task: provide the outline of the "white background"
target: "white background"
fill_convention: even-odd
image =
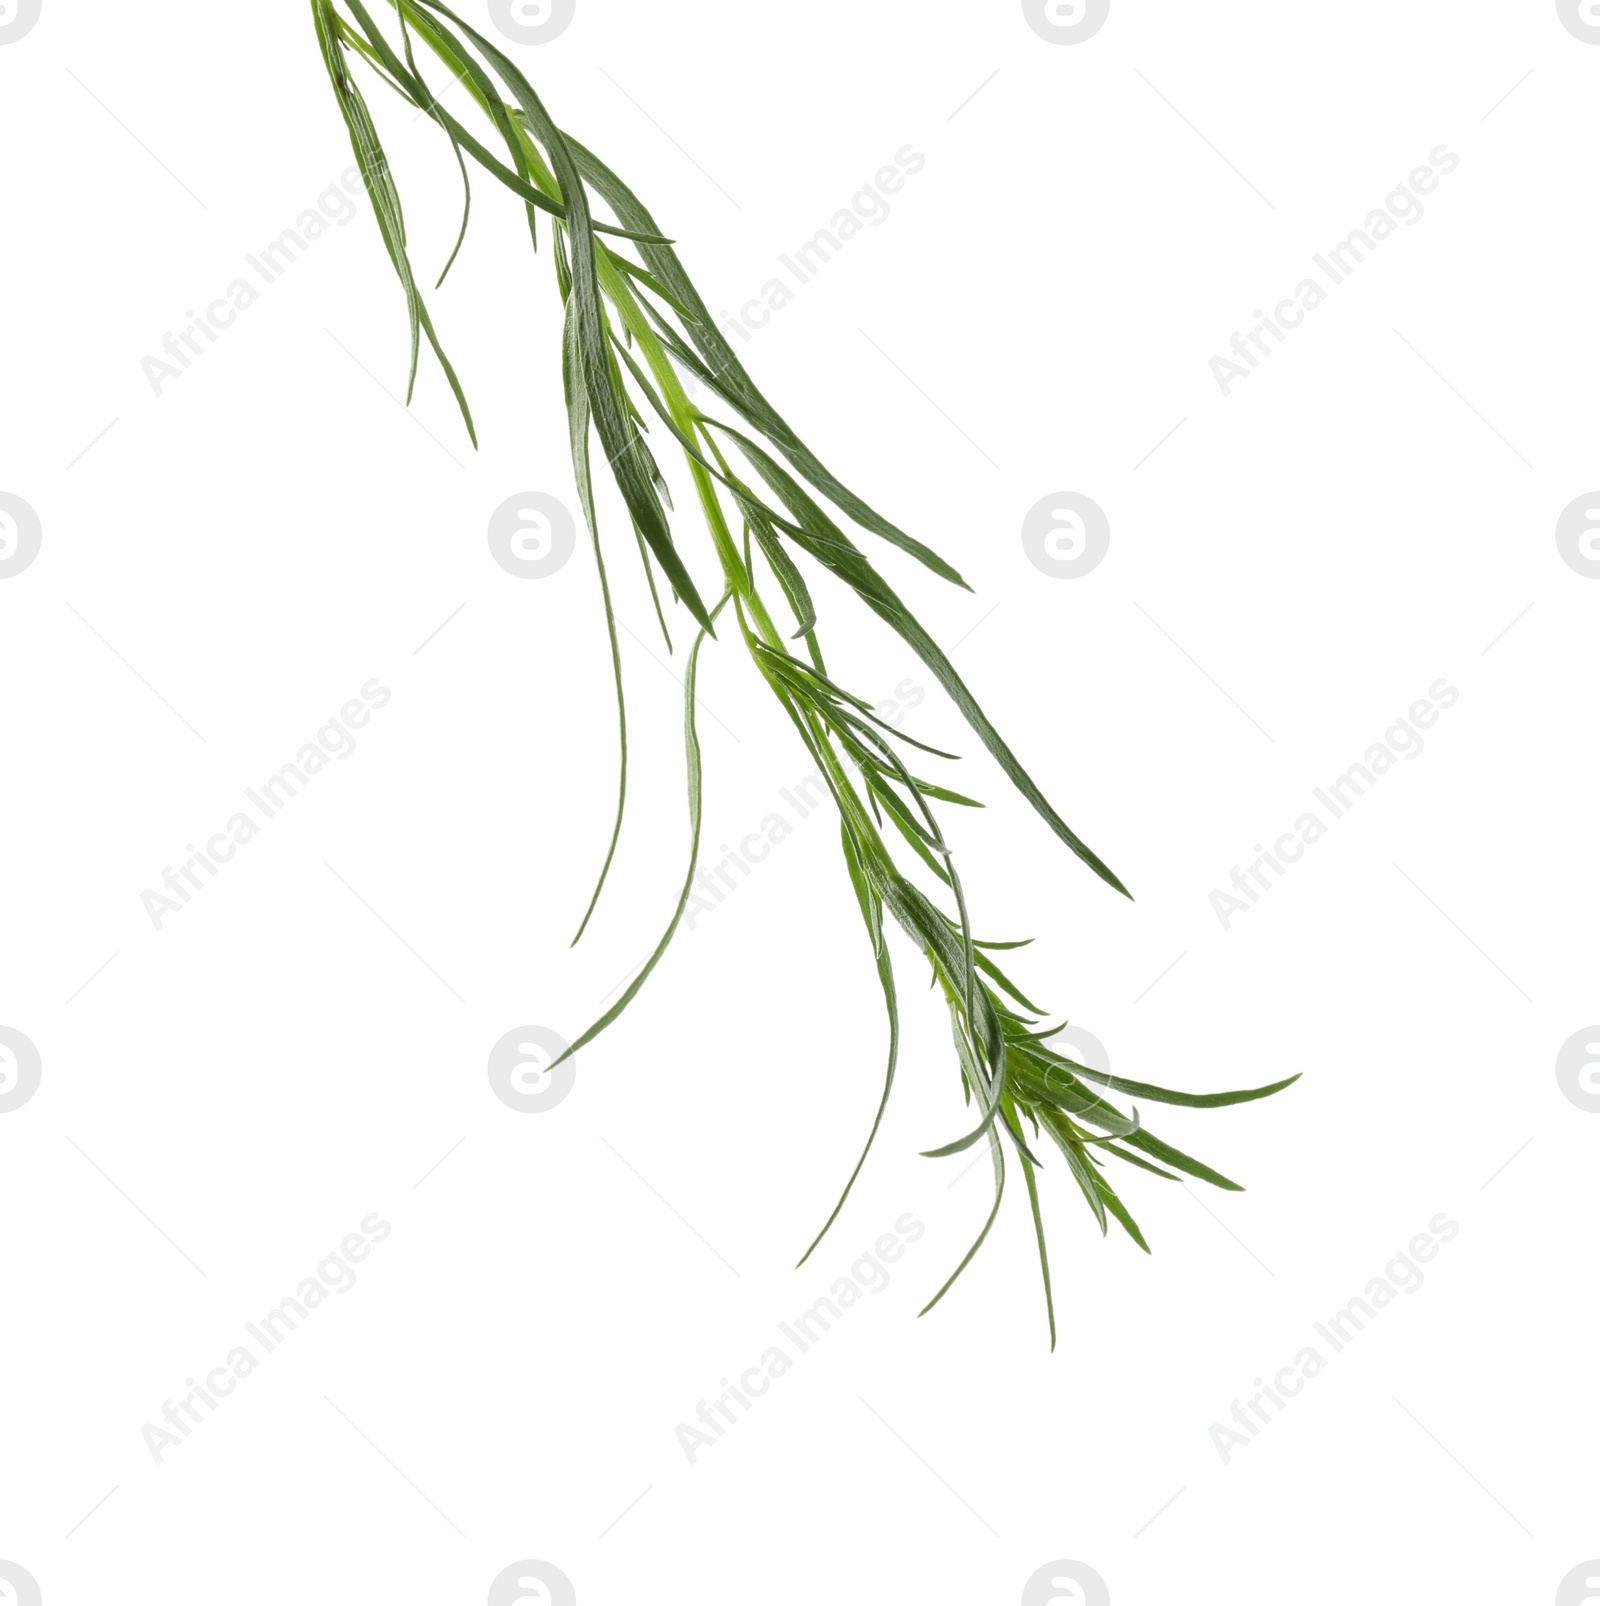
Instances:
[[[1556,1052],[1595,1018],[1595,621],[1600,585],[1561,561],[1556,517],[1596,483],[1595,114],[1600,51],[1562,28],[1554,4],[1132,5],[1068,48],[1036,36],[1017,6],[588,1],[554,43],[510,47],[562,123],[619,168],[671,231],[713,311],[742,304],[908,143],[927,166],[744,350],[757,381],[844,480],[958,564],[971,596],[873,546],[972,685],[1064,814],[1134,889],[1123,902],[1053,842],[887,632],[830,582],[817,587],[832,664],[865,694],[931,688],[904,728],[972,755],[954,779],[992,806],[951,820],[981,935],[1038,935],[1017,979],[1101,1039],[1122,1074],[1203,1091],[1305,1073],[1281,1098],[1229,1111],[1148,1111],[1155,1129],[1248,1184],[1238,1196],[1123,1172],[1154,1257],[1099,1232],[1058,1164],[1042,1178],[1062,1333],[1051,1356],[1021,1179],[984,1251],[940,1308],[916,1320],[983,1220],[987,1168],[917,1158],[966,1129],[946,1025],[902,942],[902,1078],[874,1156],[834,1234],[795,1272],[864,1139],[882,1075],[882,1004],[829,823],[818,815],[676,946],[623,1021],[581,1056],[575,1092],[547,1114],[515,1114],[488,1085],[490,1045],[525,1023],[576,1036],[658,935],[682,871],[681,707],[614,492],[600,510],[623,618],[636,759],[625,844],[591,933],[568,950],[608,833],[615,761],[607,652],[588,548],[548,580],[513,579],[489,555],[488,515],[518,491],[573,498],[560,399],[558,292],[512,201],[484,180],[462,261],[431,303],[481,426],[476,456],[428,359],[406,417],[404,308],[369,215],[330,232],[158,398],[140,363],[323,194],[352,160],[303,6],[45,4],[37,27],[0,49],[5,193],[0,488],[37,510],[43,551],[0,589],[1,1021],[39,1046],[43,1086],[0,1122],[0,1555],[37,1578],[45,1602],[484,1601],[492,1578],[523,1557],[559,1566],[583,1602],[1005,1602],[1056,1558],[1092,1566],[1117,1605],[1554,1600],[1562,1577],[1599,1551],[1592,1241],[1600,1119],[1561,1094]],[[708,848],[753,832],[810,765],[731,638],[702,656]],[[909,1210],[928,1230],[870,1295],[692,1467],[673,1433]],[[394,1230],[337,1294],[158,1467],[140,1432],[375,1210]],[[305,791],[159,932],[140,897],[375,676],[393,699]],[[1258,372],[1225,399],[1207,364],[1444,143],[1460,166]],[[1209,899],[1443,677],[1460,700],[1283,881],[1225,931]],[[1229,1465],[1210,1433],[1443,1211],[1460,1235]],[[458,180],[442,138],[372,88],[429,283],[454,240]],[[1027,509],[1063,489],[1094,497],[1111,519],[1110,556],[1081,580],[1042,575],[1020,543]],[[710,589],[705,533],[684,516],[679,539]]]

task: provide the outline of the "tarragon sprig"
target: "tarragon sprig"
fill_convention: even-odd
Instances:
[[[715,324],[668,239],[634,192],[594,154],[559,127],[514,61],[439,0],[394,0],[398,49],[360,0],[311,0],[322,53],[390,259],[404,291],[411,337],[409,397],[425,335],[477,442],[466,400],[415,279],[399,195],[352,66],[355,59],[447,134],[467,191],[462,226],[439,283],[458,257],[471,212],[470,162],[523,202],[535,251],[545,216],[564,313],[563,378],[576,486],[600,576],[616,688],[620,752],[618,802],[608,852],[577,936],[587,927],[614,860],[627,798],[627,724],[621,658],[593,491],[592,438],[626,507],[664,635],[667,631],[656,575],[698,626],[684,677],[690,855],[683,887],[659,944],[620,998],[567,1051],[588,1044],[629,1006],[671,943],[689,901],[700,850],[702,765],[694,718],[700,649],[727,613],[750,659],[818,767],[839,812],[842,851],[884,994],[890,1034],[883,1091],[864,1150],[807,1257],[840,1214],[877,1135],[894,1081],[899,1051],[899,1011],[885,915],[910,938],[931,968],[949,1013],[960,1080],[976,1124],[934,1158],[986,1145],[994,1172],[994,1203],[975,1242],[923,1310],[937,1304],[980,1248],[1001,1209],[1009,1150],[1027,1183],[1053,1345],[1056,1325],[1037,1179],[1042,1139],[1054,1145],[1105,1234],[1113,1217],[1143,1250],[1147,1242],[1106,1175],[1111,1158],[1173,1180],[1179,1171],[1227,1190],[1239,1185],[1158,1138],[1102,1094],[1205,1109],[1276,1094],[1297,1077],[1253,1089],[1197,1096],[1111,1076],[1057,1053],[1043,1012],[1006,976],[994,954],[1026,945],[975,939],[964,889],[934,804],[979,808],[972,798],[916,776],[906,750],[951,759],[894,731],[828,673],[803,559],[840,580],[919,656],[996,762],[1057,837],[1109,886],[1126,895],[1122,881],[1065,823],[991,723],[949,660],[842,525],[848,521],[958,586],[966,583],[944,559],[877,513],[829,471],[767,401]],[[708,607],[675,538],[666,484],[646,439],[651,418],[684,459],[716,561],[720,601]],[[416,60],[419,40],[466,91],[484,118],[474,133],[434,95]],[[684,375],[718,398],[733,418],[717,418],[690,401]],[[900,866],[891,842],[928,878],[928,891]],[[770,583],[789,619],[781,632],[764,590]]]

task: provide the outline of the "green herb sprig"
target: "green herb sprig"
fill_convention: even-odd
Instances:
[[[1158,1138],[1102,1094],[1201,1109],[1241,1103],[1282,1091],[1296,1076],[1254,1089],[1198,1096],[1110,1076],[1057,1053],[1045,1018],[992,956],[1026,944],[976,940],[962,883],[934,804],[979,808],[975,800],[914,775],[906,750],[952,759],[885,726],[867,702],[830,678],[818,638],[818,615],[800,558],[839,579],[923,661],[997,763],[1058,838],[1111,888],[1128,895],[1117,875],[1065,824],[994,727],[940,648],[826,506],[954,584],[966,584],[945,560],[877,513],[830,472],[770,405],[722,335],[655,219],[620,177],[556,124],[516,63],[439,0],[391,0],[399,30],[397,49],[360,0],[311,0],[320,47],[407,309],[410,332],[409,402],[425,335],[477,444],[466,396],[436,333],[414,273],[401,203],[373,121],[350,70],[355,58],[448,136],[466,191],[462,227],[438,284],[459,256],[472,210],[469,160],[523,202],[534,250],[545,218],[565,313],[563,378],[576,483],[598,570],[615,679],[620,751],[618,802],[608,851],[574,943],[589,924],[614,860],[627,796],[627,719],[618,635],[595,507],[591,438],[626,505],[662,632],[671,647],[656,571],[699,628],[688,654],[684,719],[691,852],[682,890],[659,944],[619,1000],[571,1045],[575,1053],[619,1017],[641,989],[679,930],[700,855],[702,768],[694,711],[700,649],[727,609],[749,657],[824,777],[839,813],[841,848],[884,994],[889,1040],[882,1096],[862,1154],[802,1264],[839,1216],[876,1138],[893,1085],[899,1053],[899,1006],[884,917],[891,917],[927,960],[948,1009],[962,1087],[977,1124],[933,1158],[987,1145],[994,1173],[994,1203],[974,1243],[923,1311],[937,1304],[982,1246],[1002,1206],[1008,1150],[1027,1184],[1053,1346],[1057,1336],[1037,1178],[1043,1139],[1056,1146],[1104,1235],[1113,1216],[1142,1250],[1148,1244],[1105,1173],[1112,1158],[1173,1181],[1180,1172],[1227,1190],[1239,1185]],[[652,419],[685,459],[717,563],[719,600],[708,607],[674,536],[668,490],[646,439]],[[433,93],[416,60],[418,40],[466,90],[485,119],[474,134]],[[738,422],[704,412],[684,391],[685,374],[720,400]],[[891,843],[921,866],[932,894],[901,869]],[[768,596],[789,616],[781,632]],[[595,217],[596,199],[615,221]]]

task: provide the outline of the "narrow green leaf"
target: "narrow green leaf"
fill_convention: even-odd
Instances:
[[[1075,1074],[1105,1087],[1112,1091],[1170,1105],[1195,1108],[1218,1108],[1250,1102],[1271,1096],[1287,1088],[1300,1079],[1301,1073],[1259,1088],[1208,1094],[1193,1094],[1177,1092],[1152,1085],[1104,1074],[1082,1065],[1073,1065]]]
[[[454,264],[465,240],[471,214],[471,183],[459,140],[447,129],[453,153],[456,159],[464,193],[462,221],[455,244],[435,284],[435,290],[441,287]],[[407,27],[405,6],[399,5],[397,9],[405,52],[405,59],[413,79],[425,98],[418,104],[431,113],[437,101],[418,68],[411,40],[411,30]]]
[[[933,1297],[919,1312],[919,1317],[928,1313],[940,1302],[974,1258],[986,1239],[998,1215],[1004,1192],[1004,1159],[998,1135],[991,1130],[989,1134],[995,1177],[995,1195],[993,1205],[980,1233],[959,1264]]]
[[[1027,1187],[1039,1256],[1050,1334],[1050,1347],[1053,1354],[1056,1347],[1057,1335],[1053,1297],[1047,1250],[1034,1165],[1026,1156],[1018,1156]]]
[[[803,576],[764,517],[752,516],[747,508],[746,522],[787,599],[799,627],[792,633],[796,639],[806,637],[814,631],[817,620],[816,610]]]
[[[1103,1146],[1106,1152],[1127,1163],[1168,1180],[1177,1181],[1182,1180],[1172,1173],[1156,1166],[1134,1154],[1128,1153],[1111,1143],[1107,1143]]]
[[[695,726],[695,685],[699,650],[708,633],[702,629],[690,650],[685,681],[685,734],[687,787],[691,834],[689,866],[678,901],[664,934],[642,968],[615,1004],[573,1042],[564,1054],[552,1062],[551,1069],[593,1040],[620,1016],[642,988],[670,945],[691,895],[698,858],[702,811],[702,772],[700,748]],[[730,593],[725,595],[713,611],[713,618],[728,601]]]
[[[1243,1187],[1201,1162],[1156,1138],[1146,1130],[1141,1130],[1128,1136],[1125,1140],[1129,1145],[1159,1161],[1224,1190],[1244,1192]]]
[[[1132,1240],[1148,1255],[1151,1250],[1136,1222],[1118,1195],[1097,1169],[1093,1174],[1093,1180],[1106,1207],[1119,1222]]]
[[[588,445],[589,409],[584,378],[577,354],[574,323],[569,302],[563,345],[563,376],[574,470],[586,525],[590,533],[602,595],[614,677],[620,747],[618,797],[613,831],[594,891],[571,944],[575,946],[582,937],[598,903],[615,856],[622,828],[626,801],[628,755],[626,705],[618,634],[594,507]]]
[[[995,981],[1015,1002],[1036,1015],[1041,1015],[1045,1012],[1017,988],[1007,975],[974,944],[975,950],[974,958],[978,969]]]
[[[842,1210],[865,1163],[880,1128],[893,1086],[898,1055],[899,1025],[897,998],[891,959],[884,937],[881,904],[867,882],[847,826],[841,823],[841,836],[849,874],[868,933],[884,995],[889,1024],[888,1062],[882,1096],[864,1148],[831,1214],[797,1265],[805,1264],[827,1233]]]
[[[1096,1218],[1104,1237],[1108,1231],[1106,1204],[1096,1183],[1096,1173],[1085,1157],[1081,1146],[1067,1123],[1053,1110],[1041,1109],[1040,1119],[1055,1141]]]
[[[915,777],[915,787],[926,797],[963,807],[981,809],[985,807],[983,803],[954,791]],[[1020,946],[1016,944],[996,944],[990,943],[983,946],[995,947]]]

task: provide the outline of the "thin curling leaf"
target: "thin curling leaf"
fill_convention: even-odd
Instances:
[[[1194,1108],[1220,1108],[1254,1101],[1271,1096],[1287,1088],[1300,1079],[1301,1073],[1262,1087],[1211,1094],[1191,1094],[1169,1090],[1149,1084],[1111,1076],[1081,1065],[1074,1065],[1075,1074],[1105,1087],[1111,1091],[1170,1105]]]
[[[916,778],[915,783],[916,788],[925,797],[962,807],[980,809],[985,807],[984,803],[950,789]],[[990,943],[982,946],[992,947],[1002,947],[1021,946],[1021,944],[996,944]]]
[[[1099,1170],[1093,1170],[1092,1176],[1099,1195],[1107,1210],[1116,1218],[1135,1244],[1148,1255],[1152,1252],[1137,1223],[1128,1211],[1123,1202]]]
[[[1212,1168],[1156,1138],[1149,1131],[1141,1130],[1128,1136],[1125,1140],[1129,1146],[1137,1149],[1155,1159],[1224,1190],[1243,1192],[1243,1187]]]
[[[961,1261],[942,1286],[918,1313],[919,1317],[925,1315],[940,1303],[978,1253],[997,1219],[1004,1192],[1004,1164],[1002,1150],[997,1135],[990,1131],[990,1143],[996,1178],[996,1188],[993,1206],[978,1236]]]
[[[871,731],[868,723],[892,731],[897,740],[922,752],[951,761],[959,761],[959,756],[933,747],[907,735],[903,732],[896,731],[875,715],[857,717],[847,709],[841,708],[841,717],[859,731],[876,738],[876,733]],[[896,772],[902,774],[910,790],[920,797],[925,795],[921,789],[912,784],[909,774],[904,771],[902,766],[896,766]]]
[[[950,1004],[958,1049],[966,1079],[985,1113],[978,1127],[964,1137],[937,1149],[922,1152],[923,1157],[935,1159],[944,1158],[963,1152],[985,1137],[993,1138],[997,1124],[1003,1125],[1021,1155],[1037,1165],[1037,1159],[1028,1147],[1014,1116],[1008,1096],[1008,1084],[1003,1071],[991,1081],[983,1076],[970,1055],[957,1014],[956,1000],[952,998]]]
[[[451,141],[459,165],[463,188],[463,214],[457,240],[435,284],[435,289],[441,288],[454,265],[465,242],[471,216],[471,180],[458,143]]]
[[[628,753],[626,708],[619,640],[594,507],[588,447],[589,411],[583,376],[577,358],[574,328],[569,309],[564,342],[564,385],[575,474],[586,524],[590,533],[601,588],[613,669],[617,708],[620,748],[618,798],[612,835],[595,888],[571,945],[581,940],[601,896],[617,850],[626,806]]]
[[[899,1043],[899,1015],[892,963],[884,937],[882,905],[868,884],[861,868],[860,858],[847,827],[841,824],[841,838],[849,874],[868,933],[884,994],[889,1026],[888,1060],[883,1091],[865,1146],[831,1214],[796,1266],[804,1265],[829,1231],[842,1210],[866,1161],[881,1126],[894,1083]]]
[[[465,241],[471,215],[471,182],[459,141],[450,133],[451,148],[457,163],[463,187],[463,215],[456,242],[434,286],[436,290],[441,288],[456,260]],[[407,27],[405,6],[397,6],[405,52],[405,59],[414,80],[424,94],[423,109],[431,111],[437,102],[426,82],[422,77],[415,58],[410,31]]]
[[[1050,1348],[1053,1354],[1057,1343],[1057,1333],[1048,1255],[1034,1165],[1026,1156],[1018,1156],[1028,1193],[1040,1262],[1042,1280],[1046,1302],[1050,1337]]]
[[[1106,1152],[1127,1163],[1167,1180],[1180,1181],[1181,1179],[1174,1174],[1118,1147],[1113,1143],[1108,1143],[1103,1146]]]
[[[880,804],[891,823],[933,875],[943,883],[949,884],[949,873],[924,840],[924,835],[898,798],[886,789],[874,787],[871,794],[875,802]]]
[[[970,952],[959,932],[952,931],[942,915],[914,884],[897,877],[881,891],[886,903],[907,930],[915,932],[948,975],[966,979],[973,971]],[[1003,1029],[988,991],[977,985],[967,1001],[969,1025],[995,1078],[1004,1079],[1006,1047]]]
[[[938,1148],[920,1152],[922,1157],[932,1159],[948,1158],[966,1151],[985,1138],[992,1136],[992,1130],[1000,1112],[999,1099],[986,1106],[984,1117],[978,1127],[961,1138]]]
[[[751,516],[747,508],[747,524],[786,596],[798,624],[794,639],[804,638],[814,631],[817,620],[816,611],[804,579],[766,520],[759,516]]]
[[[1022,993],[997,964],[985,956],[983,952],[974,945],[976,950],[974,956],[977,967],[1023,1008],[1037,1015],[1043,1014],[1043,1010]]]
[[[623,1013],[644,985],[671,943],[691,895],[698,858],[702,813],[702,771],[700,747],[695,725],[695,687],[699,651],[708,633],[701,631],[689,652],[685,682],[685,733],[687,788],[691,832],[689,866],[679,898],[665,932],[644,965],[615,1004],[577,1038],[548,1069],[554,1068],[598,1036]],[[726,594],[713,611],[714,618],[729,598]]]

